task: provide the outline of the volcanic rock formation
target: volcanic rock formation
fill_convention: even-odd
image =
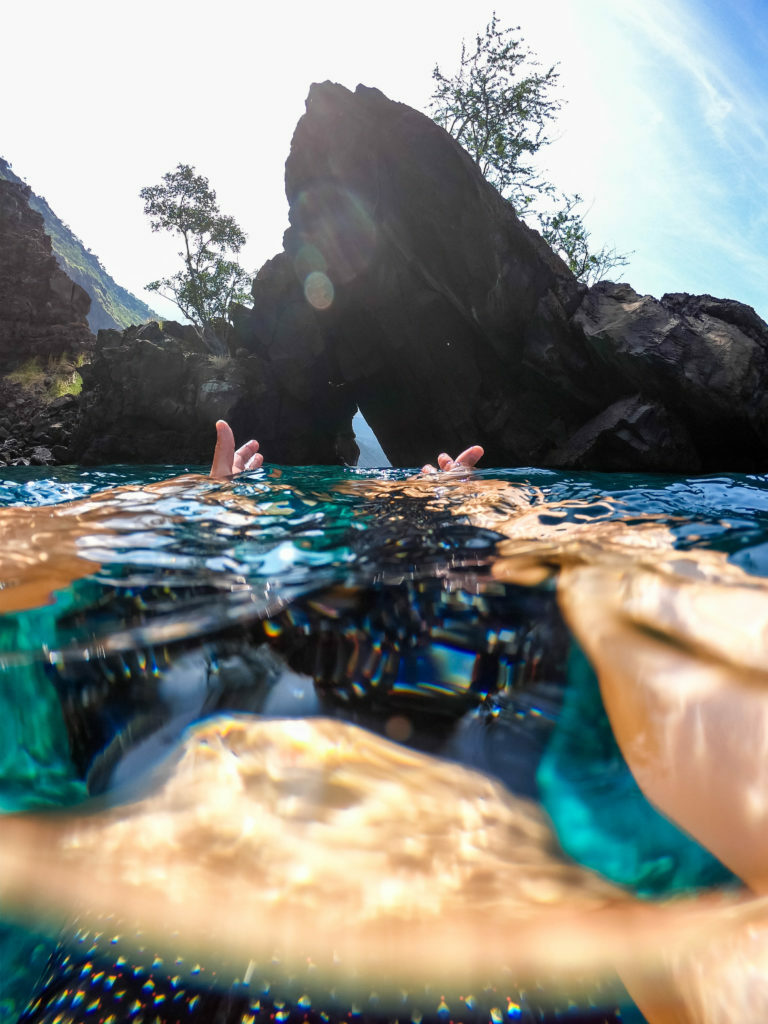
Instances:
[[[52,255],[50,239],[44,230],[42,217],[28,206],[29,187],[0,179],[0,367],[6,371],[35,357],[43,360],[67,354],[74,355],[91,347],[93,340],[86,318],[90,305],[88,294],[64,273]]]
[[[378,90],[359,87],[354,95],[337,84],[312,87],[305,114],[297,128],[285,171],[291,226],[285,237],[285,249],[299,275],[325,275],[333,289],[333,301],[315,314],[341,374],[394,465],[417,465],[441,450],[457,450],[476,438],[486,447],[487,459],[495,464],[533,461],[561,436],[556,423],[568,412],[578,419],[585,401],[573,381],[582,376],[568,320],[583,290],[546,243],[519,220],[511,206],[483,179],[471,158],[446,132],[422,114],[386,98]],[[543,402],[539,377],[546,372],[548,392]],[[560,354],[556,369],[548,353]]]
[[[354,462],[358,454],[351,426],[354,404],[323,404],[322,388],[302,399],[287,393],[270,364],[256,354],[242,351],[233,356],[213,357],[206,351],[196,328],[166,321],[161,329],[156,322],[120,331],[100,330],[92,362],[81,369],[84,382],[78,425],[71,442],[68,458],[88,465],[120,462],[190,464],[209,463],[215,439],[214,424],[218,418],[228,419],[239,439],[258,438],[271,461],[297,464]]]
[[[723,469],[752,471],[764,466],[768,451],[768,327],[748,305],[707,295],[665,294],[660,301],[636,293],[629,285],[603,282],[590,289],[572,320],[588,349],[593,374],[608,395],[624,396],[580,427],[552,458],[553,465],[611,470],[629,469],[692,472]]]
[[[286,188],[292,211],[284,248],[301,276],[310,269],[329,278],[334,300],[316,315],[340,373],[394,464],[417,465],[438,449],[456,450],[473,440],[485,445],[488,464],[683,471],[754,467],[764,464],[768,449],[766,388],[768,328],[748,306],[708,297],[665,296],[661,302],[635,294],[627,285],[600,284],[586,292],[536,232],[525,226],[453,139],[428,118],[363,86],[354,93],[328,83],[313,87],[286,166]]]
[[[312,87],[286,166],[286,189],[290,205],[290,227],[285,236],[278,291],[261,274],[254,286],[254,310],[238,322],[239,343],[289,368],[295,355],[304,371],[313,360],[360,408],[394,465],[418,465],[443,449],[451,451],[477,441],[486,448],[485,464],[553,466],[567,468],[684,472],[761,468],[768,455],[767,411],[768,327],[748,306],[707,296],[640,297],[627,285],[601,283],[588,290],[484,178],[468,154],[429,118],[362,85],[354,92],[326,82]],[[288,265],[304,290],[288,283]]]
[[[282,252],[264,266],[253,284],[253,309],[236,308],[231,369],[215,371],[202,353],[190,358],[150,338],[134,353],[135,336],[105,339],[86,381],[81,442],[73,453],[92,462],[116,456],[145,462],[159,454],[202,462],[209,456],[215,416],[230,417],[238,437],[258,437],[268,460],[291,463],[354,461],[351,418],[358,406],[394,465],[413,466],[476,441],[486,447],[485,465],[531,465],[598,470],[684,472],[763,469],[768,456],[768,327],[748,306],[707,296],[640,296],[625,284],[600,283],[588,290],[483,177],[475,163],[450,135],[425,116],[362,85],[353,93],[335,83],[313,85],[285,167],[290,221]]]
[[[94,334],[100,329],[122,329],[130,325],[147,322],[158,317],[150,307],[115,282],[102,265],[100,261],[56,214],[44,198],[33,191],[28,193],[29,206],[42,216],[45,230],[50,237],[52,252],[63,271],[87,292],[92,302],[88,314],[88,324]],[[0,157],[0,179],[25,185],[23,179],[18,176],[7,161]]]

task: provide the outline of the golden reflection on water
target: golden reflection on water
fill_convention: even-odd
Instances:
[[[163,504],[185,496],[215,507],[217,524],[235,528],[252,526],[254,516],[274,512],[274,500],[261,502],[249,496],[235,493],[226,485],[213,484],[207,477],[191,474],[143,486],[134,485],[106,490],[90,497],[58,505],[31,508],[15,507],[0,510],[0,614],[26,610],[52,603],[56,591],[93,573],[102,559],[143,531],[150,531],[156,536],[179,519],[177,513],[163,510]],[[278,486],[272,483],[269,492],[274,492]]]
[[[428,983],[451,995],[509,981],[518,986],[543,981],[554,997],[561,988],[572,994],[613,969],[657,965],[662,937],[668,956],[697,947],[735,922],[760,920],[763,906],[719,895],[667,905],[642,904],[588,871],[563,859],[542,811],[481,774],[393,744],[354,726],[324,719],[272,721],[227,716],[194,728],[170,774],[151,794],[131,804],[93,814],[18,815],[6,817],[0,862],[3,902],[38,915],[72,912],[103,930],[103,916],[120,914],[120,930],[155,934],[157,947],[168,954],[219,960],[219,978],[236,980],[250,961],[269,965],[273,984],[304,973],[306,963],[354,994],[364,986],[392,996],[394,987],[416,990]]]
[[[308,959],[350,987],[374,984],[470,986],[489,978],[546,979],[556,987],[618,970],[651,1022],[761,1020],[768,1012],[768,910],[760,895],[721,894],[643,903],[563,858],[543,812],[476,772],[401,748],[352,726],[321,720],[281,722],[228,718],[197,727],[156,791],[133,804],[94,813],[7,817],[0,856],[2,900],[37,913],[119,914],[128,927],[156,931],[160,943],[170,919],[178,932],[170,942],[217,953],[234,977],[247,961],[280,960],[288,974]],[[547,504],[534,488],[483,479],[466,481],[443,478],[361,485],[368,492],[419,497],[475,524],[503,533],[492,575],[501,580],[531,585],[552,578],[566,621],[593,664],[618,743],[641,789],[661,810],[715,853],[758,894],[768,889],[768,584],[732,566],[718,551],[675,551],[670,529],[661,522],[615,519],[609,502]],[[0,612],[49,601],[51,591],[93,571],[96,554],[117,531],[140,528],[143,497],[158,527],[157,497],[202,483],[193,477],[143,489],[125,489],[53,509],[7,510],[0,515],[0,570],[7,584],[0,594]],[[205,501],[226,501],[234,522],[259,508],[254,501],[208,485]]]

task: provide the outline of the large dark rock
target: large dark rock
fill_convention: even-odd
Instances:
[[[50,239],[44,230],[42,216],[29,207],[30,188],[0,178],[0,369],[7,371],[35,358],[43,365],[49,359],[88,351],[94,340],[85,319],[91,303],[88,294],[62,271],[52,254]]]
[[[574,345],[568,315],[578,304],[583,289],[540,237],[520,222],[512,209],[484,179],[465,151],[428,117],[362,86],[354,94],[336,84],[312,86],[306,113],[297,126],[285,171],[291,226],[285,237],[285,251],[311,302],[339,383],[348,387],[394,465],[417,465],[442,448],[453,449],[480,438],[492,463],[537,462],[550,447],[564,440],[562,421],[587,418],[590,388],[584,386],[583,357]]]
[[[625,451],[626,464],[606,465],[595,449],[589,458],[582,456],[574,463],[593,468],[660,469],[686,472],[725,469],[749,471],[765,467],[768,456],[768,327],[749,306],[730,300],[718,300],[711,296],[665,295],[661,300],[639,295],[628,285],[601,283],[589,290],[572,321],[584,338],[591,359],[593,376],[600,380],[607,392],[616,395],[638,392],[655,407],[656,429]],[[563,463],[562,449],[554,461]]]
[[[267,354],[284,386],[298,389],[324,376],[357,403],[395,465],[418,465],[441,449],[456,450],[473,441],[486,447],[486,464],[555,466],[594,469],[687,472],[763,468],[768,457],[766,388],[768,328],[752,310],[736,301],[668,294],[660,301],[636,294],[628,285],[581,286],[538,234],[521,222],[454,139],[425,116],[362,85],[354,92],[326,82],[312,88],[285,167],[290,220],[282,254],[254,285],[254,307],[242,343]],[[300,371],[291,384],[293,361]]]
[[[347,403],[346,412],[323,410],[309,396],[303,403],[286,394],[271,366],[257,354],[242,352],[232,356],[210,356],[194,329],[169,322],[161,329],[156,322],[123,331],[100,331],[92,362],[81,369],[84,381],[78,425],[69,450],[70,459],[87,464],[134,463],[204,464],[210,461],[215,437],[214,423],[220,418],[228,419],[240,441],[256,436],[271,461],[300,464],[341,462],[357,455],[350,423],[355,408]]]
[[[282,252],[262,268],[253,284],[253,309],[235,308],[230,357],[210,358],[193,332],[173,325],[101,334],[96,357],[86,370],[81,419],[71,454],[86,461],[205,462],[210,456],[215,418],[228,418],[240,439],[257,436],[268,460],[289,463],[354,463],[357,453],[350,422],[358,406],[394,465],[419,465],[441,450],[456,451],[475,441],[486,447],[485,465],[534,465],[595,470],[682,472],[764,469],[768,458],[768,327],[748,306],[707,296],[665,295],[661,300],[639,295],[627,284],[602,283],[587,289],[484,179],[474,162],[449,135],[425,116],[372,90],[313,85],[285,167],[290,220]]]

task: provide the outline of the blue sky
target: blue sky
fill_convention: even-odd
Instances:
[[[765,316],[768,312],[768,257],[765,242],[768,221],[768,133],[766,61],[768,57],[767,18],[753,3],[648,3],[640,7],[624,7],[623,19],[645,73],[634,80],[636,91],[646,81],[648,163],[643,176],[633,177],[634,195],[647,205],[646,215],[626,219],[633,236],[620,241],[636,250],[632,268],[654,293],[662,287],[727,295],[753,304]],[[634,149],[635,159],[643,160],[643,150]]]
[[[447,72],[456,64],[462,38],[482,29],[494,4],[393,0],[381,7],[360,0],[288,1],[278,5],[252,0],[136,0],[128,6],[93,0],[30,0],[4,9],[4,75],[13,85],[0,112],[0,151],[102,260],[119,282],[139,294],[147,281],[175,270],[175,244],[150,232],[137,193],[180,161],[193,163],[215,185],[223,210],[236,216],[250,237],[244,260],[253,270],[279,250],[287,216],[282,183],[283,166],[310,82],[330,78],[353,88],[360,80],[422,110],[427,104],[435,61]],[[747,302],[768,319],[768,9],[756,0],[711,3],[698,0],[501,0],[494,6],[505,24],[517,24],[544,64],[559,61],[564,106],[542,164],[563,190],[582,193],[592,239],[632,254],[621,276],[642,293],[706,292]]]

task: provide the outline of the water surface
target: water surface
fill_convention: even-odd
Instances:
[[[96,470],[8,470],[0,481],[1,805],[5,813],[2,902],[8,909],[0,943],[6,962],[0,1018],[13,1021],[36,990],[28,1020],[145,1019],[314,1019],[557,1020],[642,1020],[624,985],[658,1021],[649,990],[720,1013],[694,967],[726,944],[753,979],[759,958],[737,945],[744,914],[756,935],[758,907],[744,882],[762,891],[760,842],[744,843],[745,827],[759,833],[765,806],[762,796],[764,647],[768,633],[766,573],[768,486],[763,477],[684,478],[569,474],[527,469],[418,480],[403,471],[271,468],[222,484],[169,467],[118,467]],[[730,1015],[739,985],[732,980],[718,989]]]

